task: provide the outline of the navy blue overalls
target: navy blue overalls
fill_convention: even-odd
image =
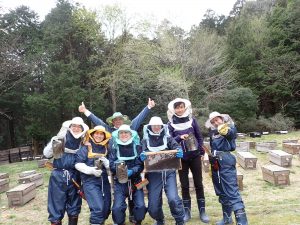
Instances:
[[[139,159],[138,152],[139,145],[139,140],[133,140],[125,145],[123,145],[116,141],[118,134],[118,130],[112,133],[112,139],[110,144],[109,159],[110,165],[110,169],[114,177],[114,198],[112,210],[112,214],[113,220],[115,224],[123,225],[125,221],[126,214],[125,213],[127,206],[125,201],[127,197],[133,200],[134,205],[133,212],[135,220],[139,223],[145,218],[146,210],[144,199],[144,194],[142,189],[137,190],[134,185],[141,182],[141,178],[140,174],[144,168],[143,162]],[[122,160],[126,164],[128,169],[132,170],[133,172],[127,183],[119,183],[116,174],[116,164]],[[136,138],[133,139],[138,139],[137,132],[132,130],[132,136]]]
[[[54,159],[53,164],[54,168],[52,172],[49,180],[48,195],[48,203],[49,221],[54,223],[62,220],[66,211],[69,217],[78,216],[81,210],[82,199],[77,192],[77,190],[72,181],[73,178],[77,183],[80,183],[80,176],[79,172],[75,168],[75,154],[79,147],[82,138],[75,139],[72,134],[68,131],[65,138],[65,151],[62,156],[62,157],[58,159]]]
[[[148,179],[149,183],[147,186],[148,194],[148,211],[151,217],[156,220],[158,225],[164,224],[164,215],[162,207],[162,192],[164,188],[166,194],[171,213],[177,224],[184,224],[183,220],[184,218],[184,210],[182,201],[178,194],[176,175],[176,170],[167,170],[169,171],[153,172],[147,172],[145,176]],[[180,148],[180,146],[168,133],[168,129],[166,125],[164,125],[160,133],[158,134],[153,133],[150,125],[145,125],[144,130],[144,135],[142,143],[142,147],[143,151],[151,151],[156,152],[166,150],[174,150]]]
[[[90,221],[91,224],[102,224],[108,217],[110,213],[111,199],[111,190],[108,178],[107,171],[103,164],[102,169],[102,173],[100,177],[97,177],[93,175],[88,175],[80,172],[83,188],[83,190],[88,204],[91,212]],[[107,154],[107,147],[102,145],[98,145],[91,141],[90,142],[90,146],[83,145],[80,149],[76,155],[76,163],[84,163],[88,166],[93,167],[95,166],[95,159],[96,159],[102,156],[105,157]]]

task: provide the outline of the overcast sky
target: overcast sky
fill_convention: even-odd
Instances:
[[[140,16],[150,18],[157,18],[157,21],[161,21],[165,18],[172,22],[172,24],[176,25],[188,31],[192,25],[198,25],[207,9],[212,9],[219,15],[223,14],[227,16],[233,7],[236,0],[73,0],[73,2],[78,2],[87,8],[92,10],[99,9],[104,5],[111,5],[116,3],[126,10],[127,14],[132,15],[136,17]],[[4,10],[14,9],[16,7],[23,4],[27,6],[39,14],[42,21],[45,17],[56,4],[56,0],[0,0],[0,4]]]

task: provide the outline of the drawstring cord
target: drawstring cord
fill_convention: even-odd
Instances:
[[[128,182],[128,187],[129,195],[129,199],[132,200],[132,188],[131,179],[129,179]]]
[[[105,196],[104,192],[103,181],[103,177],[101,175],[101,179],[102,189],[102,196],[104,197]]]
[[[70,174],[68,170],[63,169],[63,177],[66,177],[67,182],[67,186],[69,184],[70,176]]]

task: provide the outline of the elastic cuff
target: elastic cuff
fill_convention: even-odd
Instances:
[[[91,114],[92,113],[88,110],[87,109],[84,113],[86,117],[90,116]]]

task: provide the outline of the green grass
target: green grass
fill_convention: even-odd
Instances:
[[[254,148],[250,151],[258,157],[257,169],[253,170],[244,170],[237,164],[237,168],[244,176],[244,189],[241,193],[244,201],[249,222],[250,225],[300,225],[300,161],[298,156],[294,155],[290,176],[291,185],[287,186],[275,186],[262,179],[261,165],[270,164],[267,154],[258,152]],[[10,208],[7,207],[7,198],[5,193],[0,194],[0,224],[11,225],[17,224],[28,225],[42,225],[49,224],[47,220],[48,216],[47,209],[47,199],[48,183],[50,171],[44,168],[37,168],[37,161],[30,161],[4,165],[0,166],[0,172],[8,172],[10,176],[10,187],[17,186],[18,173],[27,170],[36,170],[44,174],[44,185],[38,187],[36,198],[22,207]],[[203,180],[207,205],[206,210],[211,220],[212,225],[221,218],[221,207],[215,194],[209,173],[203,173]],[[281,143],[283,139],[300,139],[300,131],[279,135],[272,134],[263,136],[260,138],[251,138],[241,139],[241,141],[247,140],[259,142],[263,141],[276,140],[278,149],[282,148]],[[199,220],[195,194],[196,193],[192,192],[192,220],[187,223],[187,225],[202,224]],[[83,205],[79,221],[79,225],[89,225],[89,210],[85,201]],[[164,197],[164,210],[166,218],[166,225],[175,224],[168,207],[167,201]],[[148,213],[143,224],[148,225],[154,224]],[[112,225],[111,215],[105,225]],[[67,219],[65,219],[63,224],[67,224]]]

